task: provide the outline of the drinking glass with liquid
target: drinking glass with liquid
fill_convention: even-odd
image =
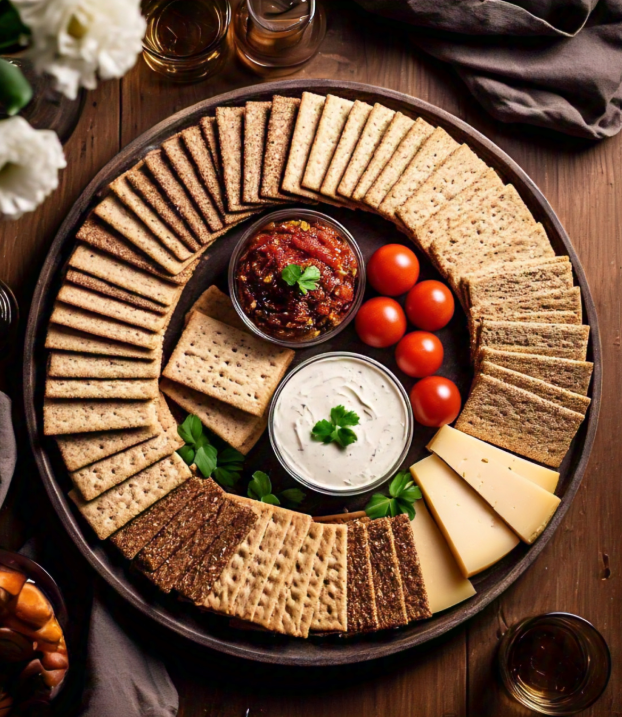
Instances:
[[[610,654],[605,640],[589,622],[577,616],[566,613],[550,613],[539,617],[525,619],[508,630],[499,644],[498,663],[501,680],[511,696],[524,706],[536,712],[547,715],[573,715],[585,709],[595,702],[605,690],[610,676],[611,664]]]

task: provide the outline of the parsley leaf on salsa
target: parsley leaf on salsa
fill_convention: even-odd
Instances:
[[[359,416],[353,411],[346,411],[344,406],[340,405],[331,409],[330,421],[325,419],[317,422],[312,430],[312,437],[316,440],[321,441],[326,444],[333,442],[337,443],[344,448],[358,440],[357,435],[349,426],[355,426],[359,424]]]
[[[301,266],[296,264],[290,264],[283,269],[281,274],[284,281],[290,286],[295,286],[297,283],[301,292],[305,294],[316,289],[321,276],[319,269],[313,265],[308,266],[303,270]]]

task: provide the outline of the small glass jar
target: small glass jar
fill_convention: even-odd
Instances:
[[[262,217],[251,225],[242,235],[233,251],[229,264],[228,281],[230,296],[237,313],[246,326],[256,335],[279,346],[286,348],[299,349],[311,347],[332,339],[338,334],[352,321],[361,305],[364,296],[366,281],[365,261],[362,253],[352,234],[338,222],[329,216],[317,211],[306,209],[287,208],[273,212]],[[237,282],[237,270],[239,261],[248,244],[261,229],[271,222],[282,222],[290,220],[298,220],[317,221],[334,229],[349,245],[355,254],[358,265],[358,273],[355,297],[346,315],[340,323],[313,338],[297,340],[288,340],[276,338],[261,330],[245,313],[240,303]]]

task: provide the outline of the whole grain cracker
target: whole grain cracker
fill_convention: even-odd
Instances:
[[[222,178],[222,166],[218,143],[216,117],[203,117],[200,121],[201,128],[206,142],[208,146],[217,174]]]
[[[385,629],[398,627],[408,623],[408,618],[401,577],[401,573],[389,518],[381,518],[368,522],[367,529],[370,552],[370,560],[378,623],[378,629]]]
[[[398,561],[408,621],[430,618],[432,614],[424,581],[410,520],[406,514],[401,514],[391,519],[391,527],[393,534],[395,548]]]
[[[346,632],[348,628],[348,581],[347,577],[348,563],[348,533],[346,525],[334,525],[335,540],[328,558],[326,572],[321,585],[320,595],[311,620],[310,629],[319,632]]]
[[[355,521],[347,525],[347,618],[348,632],[352,633],[372,631],[378,629],[378,617],[370,558],[370,548],[366,523]]]
[[[504,351],[554,356],[582,361],[586,358],[590,327],[586,325],[558,324],[542,324],[525,322],[493,321],[484,318],[481,323],[478,339],[478,346],[482,348],[486,347]]]
[[[95,337],[89,334],[80,332],[63,326],[50,323],[47,330],[45,348],[86,353],[91,354],[100,354],[104,356],[117,356],[141,359],[145,359],[159,363],[161,352],[161,346],[156,349],[149,349]]]
[[[272,106],[272,101],[262,102],[254,102],[250,101],[245,103],[244,132],[242,201],[249,204],[263,204],[272,202],[261,197],[260,192],[262,177],[262,168],[265,152],[265,147],[268,121]]]
[[[58,378],[87,378],[106,379],[159,378],[159,361],[147,361],[109,357],[92,356],[72,353],[51,352],[48,362],[48,376]]]
[[[292,200],[289,196],[280,191],[281,183],[287,160],[291,140],[294,130],[297,115],[301,100],[297,98],[284,97],[275,95],[272,101],[272,109],[270,115],[265,146],[265,153],[262,171],[262,180],[260,194],[263,197],[284,200]]]
[[[156,408],[154,401],[127,401],[63,400],[43,399],[44,435],[55,435],[73,433],[88,433],[97,431],[116,430],[152,426],[157,423]]]
[[[235,309],[229,296],[220,291],[216,286],[212,285],[205,290],[194,303],[186,316],[188,320],[193,311],[197,311],[241,330],[247,330],[246,326]]]
[[[61,399],[95,399],[100,400],[109,399],[142,400],[158,397],[158,379],[127,379],[129,380],[74,378],[68,379],[48,377],[46,381],[45,394],[46,398]]]
[[[538,293],[531,292],[526,286],[523,294],[515,292],[509,300],[503,300],[495,294],[489,295],[490,297],[471,305],[471,311],[475,313],[490,314],[524,313],[531,312],[553,312],[570,311],[582,316],[582,304],[580,287],[575,287],[564,289],[555,289]]]

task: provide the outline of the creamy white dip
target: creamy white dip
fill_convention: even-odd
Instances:
[[[272,436],[283,461],[297,475],[310,484],[331,492],[350,492],[356,489],[363,489],[388,473],[398,461],[408,439],[409,415],[406,402],[395,381],[386,372],[360,357],[327,356],[302,367],[287,380],[277,398],[273,411]],[[344,449],[336,443],[325,444],[312,438],[311,432],[316,423],[323,419],[330,420],[331,409],[342,404],[347,411],[355,411],[360,419],[359,425],[351,427],[359,439]]]

